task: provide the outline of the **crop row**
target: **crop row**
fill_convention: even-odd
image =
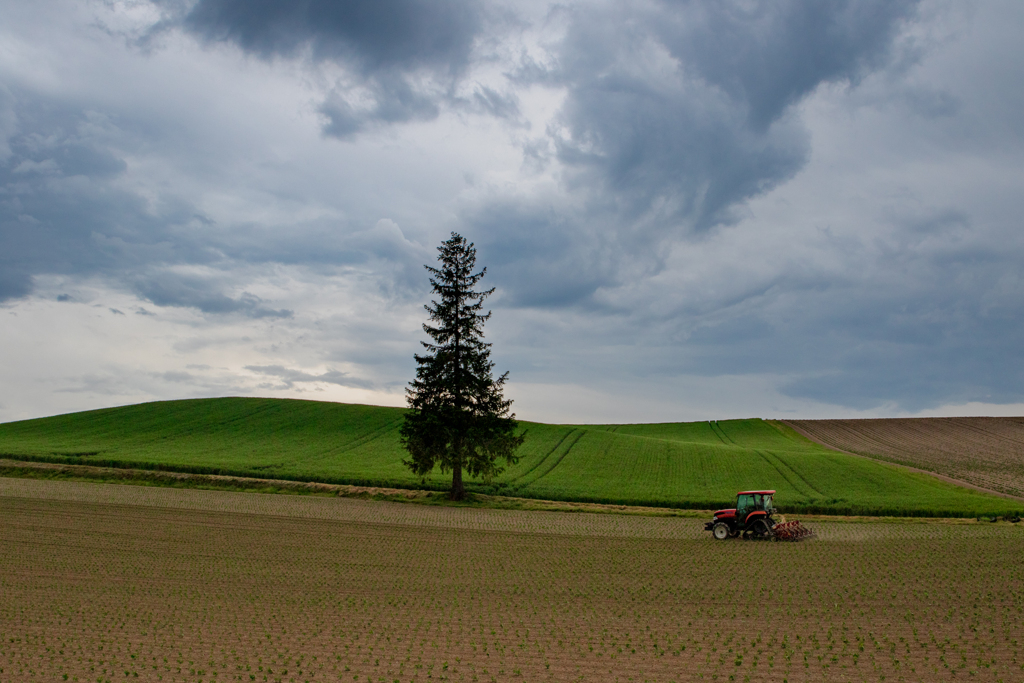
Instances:
[[[791,424],[821,443],[840,449],[918,467],[949,476],[986,488],[1024,497],[1024,418],[1004,418],[978,417],[966,418],[863,419],[857,420],[793,420]]]

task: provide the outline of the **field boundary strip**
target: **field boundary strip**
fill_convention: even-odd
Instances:
[[[904,461],[845,450],[815,437],[810,433],[786,420],[781,421],[789,427],[806,438],[830,450],[848,455],[886,464],[913,472],[927,475],[958,486],[1016,501],[1024,501],[1024,497],[1014,495],[993,489],[984,487],[967,481],[908,464]]]
[[[18,500],[45,501],[91,505],[140,507],[186,511],[296,518],[401,527],[421,527],[529,534],[610,538],[710,539],[703,529],[703,520],[690,515],[615,514],[610,510],[590,509],[513,509],[401,504],[397,501],[335,497],[279,496],[254,493],[125,485],[115,486],[89,482],[0,478],[0,504]]]
[[[134,487],[216,491],[222,493],[251,493],[295,495],[320,494],[316,497],[333,497],[423,504],[432,507],[438,507],[431,497],[446,499],[446,492],[437,490],[396,488],[383,486],[338,484],[228,475],[195,474],[167,471],[136,470],[0,459],[0,481],[26,479],[40,481],[38,477],[25,476],[28,471],[51,474],[69,474],[74,478],[64,479],[45,477],[41,481],[47,481],[130,486]],[[716,506],[683,508],[617,503],[534,498],[472,492],[473,499],[481,503],[473,509],[488,509],[589,512],[630,516],[680,517],[696,517],[709,516]]]

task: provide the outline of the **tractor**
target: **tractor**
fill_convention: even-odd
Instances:
[[[736,508],[719,510],[714,513],[713,520],[705,524],[705,530],[711,531],[715,539],[724,540],[741,536],[745,539],[778,540],[798,540],[812,536],[814,533],[796,521],[778,523],[773,516],[778,513],[772,502],[776,490],[762,490],[758,491],[742,491],[737,493]]]

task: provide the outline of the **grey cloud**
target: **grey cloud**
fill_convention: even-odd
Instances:
[[[815,2],[808,0],[790,0],[781,2],[659,3],[651,10],[618,5],[601,13],[577,8],[552,78],[568,86],[568,97],[561,117],[567,133],[558,140],[558,157],[579,173],[575,183],[617,195],[627,218],[656,210],[668,221],[682,221],[700,230],[731,220],[729,208],[790,178],[804,164],[809,147],[801,125],[787,109],[824,82],[856,79],[887,62],[901,21],[910,15],[917,2]]]
[[[225,258],[226,246],[218,244],[209,221],[187,201],[173,196],[143,196],[121,185],[127,167],[113,143],[136,145],[125,131],[111,128],[99,132],[87,113],[24,91],[15,98],[17,125],[6,142],[11,152],[0,164],[0,301],[26,296],[32,291],[32,278],[38,274],[101,275],[160,305],[191,306],[208,313],[237,313],[252,317],[291,317],[292,311],[274,308],[249,293],[232,298],[221,291],[231,284],[226,272],[236,265]],[[168,274],[167,266],[177,264],[204,264],[226,271],[220,279],[181,278]],[[61,294],[57,301],[73,300],[68,294]]]
[[[523,125],[519,97],[513,92],[500,92],[492,88],[484,86],[478,86],[471,97],[463,103],[467,109],[487,114],[495,118],[504,119],[510,122]]]
[[[905,20],[913,15],[917,2],[823,3],[806,0],[778,2],[700,2],[604,3],[569,8],[566,33],[548,68],[526,61],[516,77],[522,83],[540,82],[565,88],[566,99],[545,143],[534,138],[524,145],[524,155],[538,164],[551,157],[561,162],[563,198],[545,200],[497,197],[463,211],[467,231],[487,250],[509,265],[499,275],[509,303],[520,305],[594,305],[590,298],[600,289],[659,272],[666,246],[742,219],[744,203],[792,178],[806,164],[811,144],[794,105],[825,82],[857,81],[894,60],[894,42]]]
[[[342,2],[327,0],[200,0],[189,12],[183,22],[188,29],[211,41],[229,41],[265,58],[294,55],[307,47],[315,60],[335,59],[354,62],[367,72],[390,68],[415,69],[427,64],[447,69],[460,67],[466,60],[480,22],[477,4],[451,0],[349,0]]]
[[[164,380],[168,382],[181,383],[196,383],[199,378],[198,378],[190,373],[178,371],[169,371],[165,372],[154,374],[156,378]]]
[[[1002,403],[1021,401],[1024,365],[1017,350],[1024,344],[1024,304],[1019,295],[1024,282],[1018,269],[1023,248],[1019,240],[987,245],[978,235],[979,228],[955,211],[893,225],[888,239],[835,245],[847,259],[846,270],[832,273],[792,272],[777,277],[761,291],[752,291],[748,301],[736,303],[738,310],[731,315],[714,312],[688,336],[684,349],[687,370],[692,374],[722,375],[771,371],[790,378],[780,389],[787,396],[866,409],[895,404],[908,411],[931,409],[949,403],[983,402]]]
[[[358,107],[348,102],[343,91],[335,90],[319,108],[320,113],[326,118],[327,122],[323,129],[325,134],[339,138],[351,137],[372,122],[391,124],[415,120],[429,120],[435,118],[440,110],[436,93],[426,92],[417,89],[404,77],[394,74],[381,74],[366,85],[372,94],[372,104]]]
[[[16,94],[17,126],[6,141],[11,151],[0,167],[0,301],[29,294],[33,275],[43,273],[84,274],[133,270],[156,258],[199,258],[195,245],[171,239],[175,229],[191,220],[178,202],[153,201],[118,185],[127,166],[108,139],[111,131],[96,132],[88,114],[31,93],[23,92]]]
[[[263,305],[265,301],[250,293],[244,292],[236,298],[232,298],[219,292],[217,286],[199,278],[182,276],[174,273],[150,273],[147,278],[138,282],[135,287],[139,294],[158,306],[175,306],[196,308],[206,313],[216,314],[239,313],[252,318],[289,318],[293,316],[293,311],[285,309],[276,310]]]
[[[186,199],[157,191],[144,196],[123,182],[127,167],[117,150],[120,145],[137,154],[140,144],[129,131],[111,127],[97,135],[87,113],[29,92],[18,94],[18,125],[8,142],[12,153],[0,163],[0,301],[26,296],[32,291],[33,277],[41,274],[100,275],[159,305],[193,307],[210,314],[239,314],[251,317],[291,317],[292,311],[275,307],[253,295],[229,293],[243,289],[234,271],[247,264],[279,263],[332,266],[363,263],[377,259],[395,271],[384,278],[418,289],[426,248],[406,240],[397,225],[385,219],[372,228],[360,231],[345,222],[275,226],[244,225],[216,226]],[[172,267],[184,264],[205,266],[212,274],[205,277],[179,275]]]
[[[373,103],[356,106],[349,99],[348,87],[336,90],[321,106],[321,113],[327,118],[324,133],[341,138],[349,137],[373,122],[392,123],[436,117],[439,101],[448,98],[450,86],[469,62],[474,40],[482,27],[481,5],[451,0],[351,0],[336,2],[329,0],[261,0],[258,4],[244,0],[201,0],[181,19],[183,28],[209,42],[229,42],[265,59],[308,56],[315,61],[331,60],[351,68],[360,78],[359,85]]]
[[[370,229],[358,229],[348,222],[320,221],[289,226],[238,225],[210,239],[220,254],[239,263],[277,263],[304,266],[329,272],[349,266],[373,266],[379,273],[381,286],[389,287],[393,296],[400,298],[421,295],[426,282],[423,276],[423,264],[434,260],[436,256],[432,249],[406,238],[400,226],[389,218],[381,218]]]
[[[74,384],[55,389],[56,393],[87,393],[100,395],[113,396],[123,395],[126,388],[122,378],[109,375],[86,374],[76,378],[67,378]]]
[[[585,226],[579,224],[575,216],[560,216],[555,207],[510,201],[496,201],[478,208],[464,218],[469,226],[469,232],[477,242],[481,263],[488,265],[489,275],[502,287],[499,295],[502,305],[554,308],[578,305],[588,300],[598,288],[616,282],[615,256],[607,250],[608,235],[593,225]]]
[[[319,382],[354,388],[372,388],[372,383],[350,377],[348,374],[335,370],[329,370],[319,375],[315,375],[277,365],[267,366],[245,366],[246,369],[258,374],[278,379],[288,388],[292,388],[296,383]]]
[[[744,104],[751,125],[763,131],[789,106],[825,82],[844,80],[855,82],[873,69],[882,66],[891,56],[894,41],[903,21],[914,15],[919,0],[842,0],[824,3],[805,0],[785,0],[757,3],[736,2],[702,3],[686,0],[681,2],[665,1],[666,12],[658,13],[658,31],[665,47],[687,67],[728,94],[733,101]]]

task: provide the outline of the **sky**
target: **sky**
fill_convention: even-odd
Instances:
[[[455,231],[472,241],[492,294],[486,337],[519,419],[552,422],[649,422],[741,418],[802,418],[1024,414],[1024,3],[884,0],[569,1],[518,0],[0,0],[0,422],[161,399],[221,396],[264,396],[401,406],[415,369],[437,247]]]

